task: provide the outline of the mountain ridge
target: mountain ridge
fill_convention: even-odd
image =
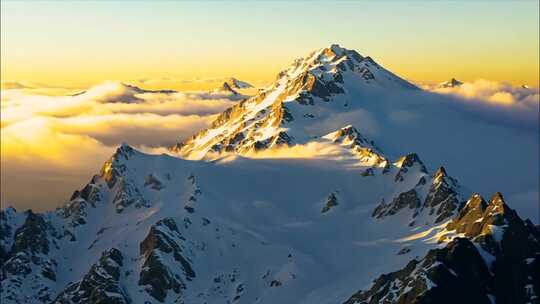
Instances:
[[[418,88],[381,67],[369,57],[363,57],[355,51],[342,48],[334,44],[329,47],[314,51],[306,57],[295,60],[291,66],[279,73],[275,83],[257,93],[256,95],[229,108],[214,121],[211,126],[184,142],[174,145],[171,150],[185,157],[197,159],[203,157],[210,152],[232,152],[244,154],[267,148],[282,146],[290,146],[296,143],[305,143],[313,136],[322,136],[326,134],[319,133],[306,137],[304,127],[313,119],[322,119],[313,112],[320,112],[323,117],[331,117],[332,113],[349,112],[352,107],[346,102],[338,106],[335,95],[341,95],[353,88],[344,84],[351,83],[359,86],[361,90],[379,89],[383,88],[390,89],[417,90]],[[345,82],[344,77],[352,79]]]
[[[4,303],[377,303],[420,303],[456,299],[464,303],[490,302],[510,303],[514,296],[521,303],[537,301],[539,287],[534,282],[539,253],[540,231],[528,221],[523,221],[498,192],[488,202],[463,186],[443,167],[431,172],[417,153],[408,152],[392,161],[363,129],[343,121],[325,127],[319,122],[356,109],[365,102],[354,93],[369,91],[375,94],[384,90],[413,91],[418,89],[355,51],[331,45],[296,61],[279,74],[276,82],[253,97],[239,102],[218,116],[211,127],[172,149],[171,155],[152,155],[141,152],[126,144],[121,145],[87,184],[75,191],[64,207],[42,213],[20,212],[10,208],[0,210],[0,286]],[[258,153],[274,153],[295,148],[311,149],[315,156],[257,158]],[[460,287],[470,290],[470,298],[454,294]],[[513,267],[520,271],[518,276],[508,275]],[[442,288],[442,282],[456,288]]]

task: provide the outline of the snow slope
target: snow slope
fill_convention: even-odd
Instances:
[[[503,192],[512,206],[538,224],[538,216],[535,208],[538,204],[540,165],[538,156],[540,152],[537,116],[531,115],[524,117],[520,107],[499,107],[481,106],[455,96],[445,96],[417,89],[403,79],[388,71],[368,57],[332,44],[293,62],[291,66],[279,73],[275,82],[257,94],[224,112],[211,127],[176,145],[173,150],[182,156],[192,159],[211,158],[217,153],[230,152],[250,155],[264,148],[282,146],[292,147],[303,145],[350,124],[377,143],[387,156],[395,159],[403,154],[413,152],[419,153],[427,166],[433,169],[442,164],[465,184],[486,197],[497,191]],[[526,117],[535,117],[533,122]]]
[[[367,102],[364,97],[391,91],[400,94],[416,94],[417,88],[354,51],[331,45],[295,62],[291,67],[280,73],[276,82],[252,98],[239,102],[219,116],[211,127],[172,149],[172,155],[148,155],[123,144],[87,185],[76,191],[64,207],[41,214],[4,209],[0,214],[1,224],[0,244],[2,303],[341,303],[373,298],[371,294],[388,295],[371,289],[374,278],[410,264],[412,259],[453,246],[455,237],[464,237],[480,244],[477,226],[481,225],[480,234],[502,243],[509,235],[525,248],[519,258],[536,264],[538,253],[538,228],[521,220],[502,200],[494,199],[491,207],[471,208],[471,202],[479,199],[441,168],[433,170],[425,166],[419,155],[385,144],[383,149],[363,123],[370,118],[361,113]],[[421,291],[432,290],[433,285],[419,276],[429,272],[425,270],[405,274],[409,282],[423,282]],[[528,300],[539,291],[536,286],[522,280],[513,282]],[[488,268],[499,257],[504,260],[506,255],[491,255],[482,251]],[[351,114],[354,125],[337,117]],[[391,294],[406,295],[409,290],[406,286]],[[499,295],[504,304],[504,293],[488,293],[492,297]],[[470,258],[465,263],[480,263]],[[370,290],[367,297],[360,290]],[[389,286],[383,279],[380,286]],[[434,264],[425,262],[426,269]]]
[[[405,169],[401,163],[375,168],[373,175],[362,174],[366,168],[361,166],[344,170],[341,164],[322,160],[256,160],[241,158],[231,161],[203,162],[182,160],[168,156],[154,156],[141,153],[123,145],[89,185],[75,193],[70,203],[61,209],[40,215],[47,224],[43,242],[48,244],[48,253],[23,247],[21,251],[41,259],[28,275],[7,271],[1,287],[16,299],[30,302],[38,296],[32,291],[44,289],[41,296],[52,300],[71,282],[79,281],[98,260],[102,253],[114,248],[121,252],[124,260],[119,281],[122,290],[136,303],[157,301],[149,293],[150,287],[139,284],[146,260],[141,244],[160,220],[170,218],[178,228],[177,232],[167,232],[181,248],[181,254],[195,274],[192,278],[185,276],[179,263],[164,249],[159,254],[168,271],[174,272],[182,286],[178,291],[168,290],[163,300],[168,303],[179,297],[187,303],[227,303],[241,293],[239,302],[252,303],[309,303],[313,298],[322,303],[331,303],[343,298],[359,284],[367,284],[375,275],[402,265],[414,254],[420,254],[435,245],[425,243],[423,239],[402,241],[410,233],[430,227],[433,219],[428,216],[414,228],[409,226],[409,213],[405,211],[392,218],[376,219],[372,217],[373,209],[381,199],[403,192],[424,177],[430,184],[431,178],[413,163],[402,181],[394,177]],[[43,278],[41,269],[46,262],[52,265],[55,281]],[[338,203],[326,212],[322,212],[328,197],[334,193]],[[409,255],[396,255],[404,245],[412,249]],[[20,227],[20,220],[9,220],[6,224]],[[22,284],[14,283],[13,278],[20,278]],[[18,253],[10,259],[21,258]]]

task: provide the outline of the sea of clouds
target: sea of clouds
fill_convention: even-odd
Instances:
[[[24,208],[45,209],[62,204],[71,190],[76,189],[92,175],[98,171],[101,164],[111,156],[116,146],[123,142],[142,149],[149,149],[169,146],[182,140],[207,127],[216,115],[237,102],[238,96],[216,91],[186,92],[162,91],[147,91],[118,82],[110,81],[70,95],[42,95],[43,89],[24,86],[11,87],[1,91],[1,128],[2,204],[10,204]],[[35,202],[35,196],[28,192],[27,187],[32,187],[32,192],[48,193],[41,202]]]
[[[61,205],[69,196],[70,192],[84,184],[111,155],[116,147],[124,142],[144,151],[158,153],[166,151],[165,147],[181,141],[207,127],[218,114],[238,101],[238,96],[216,91],[201,91],[183,92],[142,90],[137,87],[109,81],[82,91],[66,90],[65,94],[52,96],[44,94],[44,89],[25,85],[5,86],[1,93],[1,125],[2,205],[11,204],[19,208],[49,209]],[[395,94],[366,95],[364,99],[371,104],[325,119],[305,128],[307,133],[325,129],[329,132],[351,123],[383,147],[394,147],[395,151],[384,151],[394,157],[399,153],[420,152],[422,159],[431,165],[445,165],[454,176],[461,177],[466,185],[479,184],[478,191],[506,190],[515,205],[525,206],[525,212],[538,203],[538,180],[539,90],[500,82],[479,80],[451,88],[443,88],[437,85],[422,85],[423,91]],[[329,157],[335,159],[343,158],[342,152],[319,144],[307,144],[277,151],[259,154],[253,157]],[[36,193],[43,193],[43,197],[36,202]],[[485,179],[486,188],[476,182]],[[497,172],[502,176],[493,176]]]

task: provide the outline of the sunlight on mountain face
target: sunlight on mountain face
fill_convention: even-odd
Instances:
[[[469,85],[454,79],[424,91],[381,66],[370,57],[334,44],[296,60],[279,74],[275,82],[247,96],[250,85],[231,77],[213,91],[179,92],[165,89],[149,90],[133,85],[110,81],[63,96],[28,95],[29,88],[9,89],[2,99],[2,195],[38,209],[49,209],[43,213],[21,212],[11,208],[1,209],[2,228],[0,258],[6,257],[5,278],[1,283],[10,303],[37,303],[54,298],[56,303],[99,302],[139,303],[204,302],[288,303],[357,303],[376,295],[387,299],[390,285],[402,299],[411,293],[437,304],[441,297],[423,291],[477,278],[463,269],[474,266],[485,270],[480,285],[491,280],[522,290],[532,282],[533,268],[523,264],[540,250],[539,234],[532,214],[538,191],[538,168],[537,118],[531,110],[539,107],[537,88],[518,88],[479,81]],[[515,283],[508,265],[520,265],[524,280]],[[484,285],[475,288],[479,300],[491,297]],[[413,289],[388,280],[395,277],[420,287]],[[499,299],[513,290],[499,287]],[[507,204],[498,190],[508,193],[511,201]],[[480,193],[496,192],[487,202]],[[533,293],[523,293],[520,297],[531,300]],[[379,275],[374,286],[363,289]],[[492,267],[494,259],[503,267]],[[395,271],[390,277],[380,274]]]
[[[28,1],[0,0],[0,139],[0,304],[418,304],[540,304],[540,174],[539,1]]]
[[[233,78],[226,78],[233,88],[221,88],[209,91],[177,92],[165,89],[147,90],[131,85],[110,81],[92,87],[86,90],[68,90],[39,88],[31,84],[9,84],[10,89],[2,90],[2,185],[8,190],[2,192],[2,201],[11,201],[12,188],[22,180],[43,179],[42,172],[59,177],[64,176],[68,186],[61,188],[53,201],[47,204],[59,204],[71,188],[83,181],[109,156],[114,147],[123,142],[127,142],[151,153],[172,153],[166,148],[210,125],[218,113],[235,104],[247,94],[257,94],[257,90]],[[423,117],[423,113],[407,105],[407,98],[420,103],[443,102],[476,119],[487,120],[494,124],[534,128],[536,117],[531,116],[538,106],[538,89],[517,87],[506,84],[481,80],[452,87],[438,85],[424,86],[428,90],[457,97],[438,100],[431,95],[415,93],[404,93],[398,96],[401,106],[391,106],[381,113],[352,104],[346,111],[340,112],[316,109],[302,119],[308,122],[301,127],[305,134],[322,136],[337,129],[341,126],[353,123],[373,139],[382,135],[388,139],[393,131],[382,130],[386,120],[402,127],[412,126]],[[326,158],[352,166],[361,165],[359,153],[320,141],[244,153],[244,157],[257,158]],[[391,94],[385,93],[374,97],[362,97],[372,99],[373,104],[383,104],[394,98]],[[203,153],[188,158],[223,159],[224,155],[211,153],[207,156]],[[27,200],[23,205],[41,209]],[[271,135],[273,131],[268,130],[264,134]],[[264,90],[274,90],[273,85]],[[79,178],[72,179],[74,172]],[[232,131],[238,127],[228,126]],[[282,90],[278,85],[275,90]]]

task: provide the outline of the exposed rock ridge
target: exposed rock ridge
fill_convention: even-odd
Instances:
[[[89,271],[81,281],[68,285],[57,297],[53,303],[58,304],[75,304],[80,303],[103,304],[126,304],[131,303],[129,297],[122,287],[120,281],[122,274],[122,269],[124,258],[121,252],[117,248],[113,248],[103,252],[98,262],[92,265]]]
[[[487,203],[479,194],[472,195],[460,211],[446,226],[447,233],[439,241],[450,241],[444,248],[430,250],[422,260],[412,260],[401,270],[380,276],[368,290],[360,291],[351,296],[345,303],[349,304],[356,303],[489,303],[539,303],[540,282],[538,273],[540,268],[540,230],[528,221],[524,221],[505,203],[501,194],[497,192]]]
[[[307,138],[303,135],[299,137],[292,133],[300,132],[305,118],[315,118],[315,114],[309,113],[314,106],[331,108],[335,98],[346,94],[348,85],[353,85],[358,81],[368,87],[379,87],[388,82],[401,89],[417,89],[416,87],[385,70],[369,57],[365,57],[352,50],[348,50],[337,45],[330,46],[313,52],[306,57],[295,60],[291,66],[279,73],[274,84],[260,91],[254,96],[236,104],[218,116],[209,128],[200,132],[184,142],[174,145],[171,150],[186,158],[200,159],[211,153],[232,152],[245,155],[254,151],[305,142]],[[306,112],[293,114],[289,107],[297,108],[299,105],[304,107],[295,112]],[[378,80],[374,70],[385,75]]]

